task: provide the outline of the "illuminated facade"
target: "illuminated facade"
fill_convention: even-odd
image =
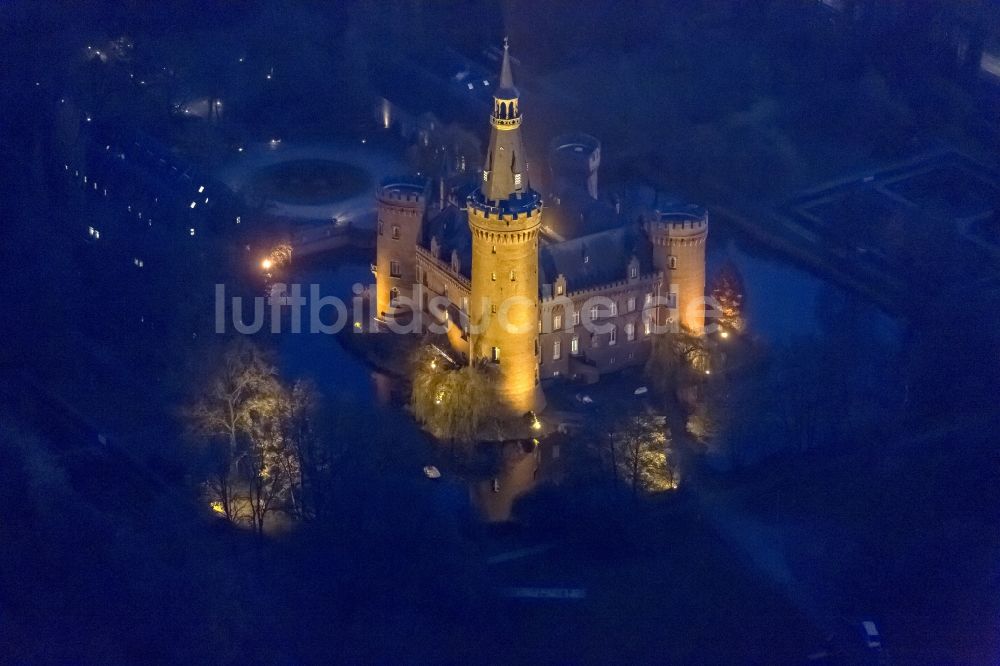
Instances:
[[[656,332],[682,325],[698,335],[704,332],[705,255],[709,216],[701,207],[674,203],[643,206],[638,222],[615,205],[605,204],[613,220],[598,232],[570,238],[554,230],[547,211],[543,227],[542,196],[531,187],[520,127],[523,118],[520,96],[513,83],[509,56],[505,47],[500,79],[493,95],[490,144],[474,191],[468,196],[441,197],[428,205],[425,185],[387,182],[378,193],[377,313],[391,318],[395,293],[412,297],[414,306],[426,312],[430,298],[441,297],[450,305],[443,317],[450,323],[449,341],[458,351],[499,366],[501,395],[512,412],[540,411],[545,403],[539,380],[557,377],[596,380],[601,374],[644,363]],[[557,148],[584,146],[577,161],[587,167],[567,171],[585,206],[601,206],[596,193],[600,143],[588,136],[589,143],[566,147],[560,138]],[[557,214],[568,198],[561,192],[551,196]],[[568,223],[584,216],[575,207]]]

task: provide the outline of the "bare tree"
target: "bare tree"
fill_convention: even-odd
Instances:
[[[215,457],[209,484],[221,505],[223,514],[234,522],[240,519],[235,496],[235,481],[244,453],[240,440],[249,426],[250,406],[261,394],[274,390],[276,369],[266,360],[259,348],[240,338],[227,349],[219,372],[206,392],[186,413],[189,429],[198,439],[208,442],[221,442],[223,448]]]
[[[670,439],[664,416],[647,413],[634,413],[620,419],[612,426],[612,430],[598,441],[604,441],[602,458],[605,468],[609,470],[616,480],[625,482],[637,496],[641,492],[658,492],[676,488],[678,479],[668,455]]]

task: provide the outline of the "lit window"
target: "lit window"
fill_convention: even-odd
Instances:
[[[483,181],[486,182],[488,181],[489,172],[488,170],[484,170],[483,173]]]
[[[553,330],[557,331],[562,329],[563,325],[563,319],[562,314],[554,314],[553,319]]]
[[[610,304],[610,315],[615,317],[618,313],[617,308],[617,302],[613,300]]]
[[[468,296],[463,296],[462,299],[462,311],[468,313],[469,298]]]
[[[557,285],[556,290],[556,294],[561,296],[564,292],[564,287],[561,283]]]
[[[552,360],[559,360],[561,357],[561,341],[556,339],[553,343],[553,351]]]
[[[649,317],[644,320],[644,335],[650,335],[652,331],[652,321]]]
[[[625,325],[626,340],[630,342],[635,340],[635,324],[631,322]]]
[[[653,304],[653,296],[652,292],[648,292],[645,294],[644,303],[644,307],[647,307]]]
[[[570,344],[570,351],[571,355],[575,355],[579,354],[579,337],[574,335],[571,339]]]
[[[581,319],[581,314],[579,310],[574,310],[572,316],[573,325],[576,326],[580,325]]]
[[[610,332],[609,337],[609,345],[615,345],[617,341],[617,327],[613,327]]]
[[[522,175],[519,173],[515,173],[514,176],[514,184],[515,188],[520,189],[521,187],[522,179]]]
[[[192,201],[189,206],[192,209],[196,208],[198,202]]]
[[[394,225],[392,229],[392,238],[397,241],[400,237],[400,227],[396,225]]]
[[[631,312],[635,311],[636,307],[636,300],[634,296],[630,296],[627,301],[627,312]]]
[[[498,363],[500,360],[500,348],[495,346],[491,350],[491,361]]]
[[[401,277],[400,265],[398,261],[390,261],[390,277]]]
[[[634,279],[638,277],[638,266],[634,264],[629,267],[631,268],[630,269],[629,274],[630,278]]]
[[[593,321],[599,319],[600,310],[598,306],[591,306],[590,311],[590,319]]]
[[[189,234],[190,236],[194,236],[196,233],[196,232],[195,228],[190,228],[189,230]]]

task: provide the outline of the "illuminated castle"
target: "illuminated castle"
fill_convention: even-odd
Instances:
[[[581,168],[562,169],[581,178],[581,195],[551,193],[552,211],[543,213],[542,196],[530,186],[528,164],[521,137],[522,107],[519,93],[513,82],[509,53],[505,45],[499,82],[493,93],[490,143],[477,188],[463,201],[433,199],[425,182],[396,179],[379,187],[375,317],[384,321],[410,314],[411,307],[426,310],[434,295],[447,300],[444,317],[451,322],[450,340],[459,352],[499,365],[500,392],[507,406],[519,414],[545,407],[540,380],[558,377],[596,380],[600,374],[643,363],[656,333],[680,325],[700,336],[704,328],[705,246],[708,228],[707,212],[696,206],[650,201],[637,219],[624,220],[619,206],[596,202],[600,144],[590,137],[554,141],[553,152],[577,151],[581,155],[556,155],[562,168],[578,159]],[[573,237],[598,208],[612,218],[612,227]]]

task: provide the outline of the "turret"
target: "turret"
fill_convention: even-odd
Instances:
[[[399,296],[413,297],[413,286],[417,283],[415,248],[420,238],[428,197],[427,183],[423,181],[397,178],[384,181],[377,189],[376,307],[375,314],[381,320],[397,313]]]
[[[706,281],[705,257],[708,228],[708,216],[706,210],[696,207],[688,207],[681,211],[655,211],[645,222],[645,229],[654,248],[653,259],[655,267],[663,272],[663,283],[660,296],[670,298],[670,304],[661,315],[661,324],[678,323],[698,336],[704,332],[705,295]]]

